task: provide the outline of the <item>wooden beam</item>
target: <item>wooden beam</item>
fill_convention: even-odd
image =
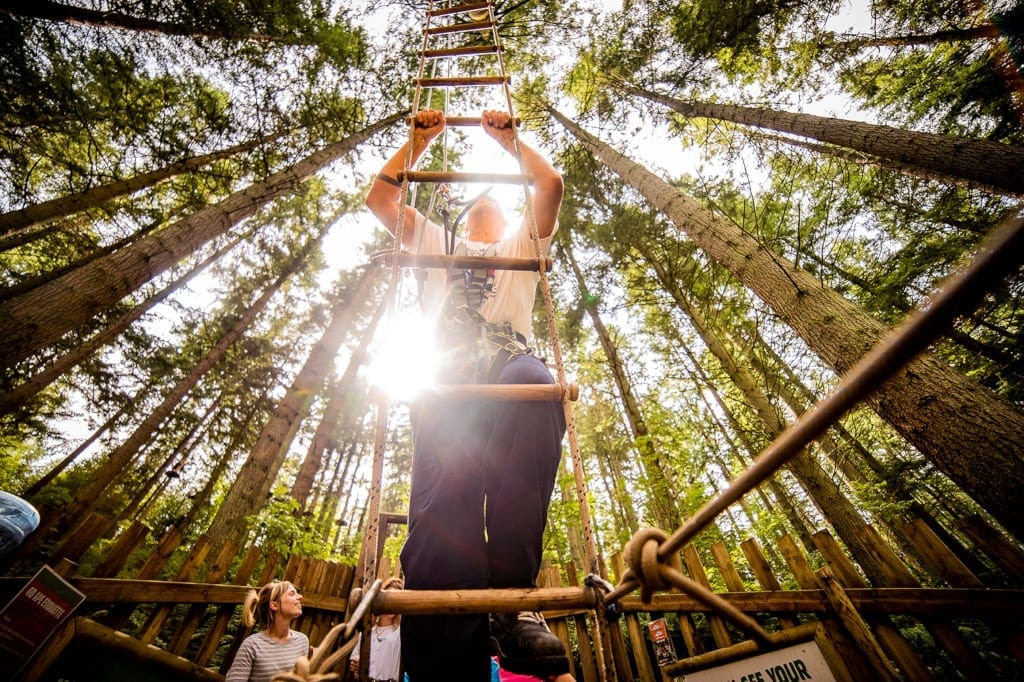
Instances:
[[[85,617],[75,617],[75,637],[103,649],[112,649],[146,665],[160,667],[180,674],[183,679],[196,680],[207,680],[211,682],[223,682],[223,677],[214,671],[198,666],[186,659],[169,653],[157,647],[145,644],[138,640],[123,633],[106,627]]]
[[[502,607],[511,610],[574,611],[594,608],[584,588],[566,587],[554,589],[456,590],[408,590],[383,592],[374,603],[374,613],[422,614],[440,612],[463,613],[483,613]],[[952,588],[849,588],[844,591],[859,612],[984,618],[991,617],[1015,617],[1024,611],[1024,590]],[[241,604],[249,587],[235,585],[120,579],[77,578],[70,581],[92,602],[129,603],[186,603]],[[822,590],[786,590],[718,594],[745,612],[780,612],[821,613],[830,609]],[[626,597],[619,602],[625,612],[672,611],[709,612],[708,607],[685,594],[656,594],[648,604],[635,597]],[[313,593],[303,593],[304,607],[344,612],[348,602],[346,598]],[[0,593],[12,594],[28,579],[24,577],[0,578]]]
[[[859,647],[880,680],[887,682],[899,682],[901,677],[892,662],[888,659],[868,625],[862,618],[827,564],[816,572],[824,588],[830,602],[848,632]]]

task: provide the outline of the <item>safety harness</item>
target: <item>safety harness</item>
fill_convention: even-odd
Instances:
[[[534,354],[523,335],[515,331],[509,322],[492,323],[485,320],[478,311],[483,303],[494,294],[496,272],[493,268],[452,270],[448,271],[448,291],[441,319],[441,341],[445,347],[446,368],[468,383],[495,383],[502,368],[513,356]],[[437,210],[445,222],[445,246],[448,255],[494,256],[495,244],[489,244],[478,253],[469,254],[466,241],[455,243],[459,223],[473,205],[486,196],[491,188],[487,188],[474,198],[463,202],[454,201],[446,196],[448,205]],[[465,206],[452,222],[450,205]]]

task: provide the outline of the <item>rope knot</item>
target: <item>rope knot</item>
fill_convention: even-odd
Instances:
[[[681,572],[681,564],[678,554],[674,552],[663,562],[658,559],[658,552],[662,543],[668,539],[668,534],[657,528],[645,528],[636,532],[624,548],[624,560],[628,568],[624,573],[623,580],[631,578],[640,583],[642,602],[649,602],[654,591],[667,589],[674,586],[671,580],[673,572]]]

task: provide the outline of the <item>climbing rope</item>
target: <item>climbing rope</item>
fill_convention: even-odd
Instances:
[[[364,592],[357,606],[352,612],[348,620],[333,627],[314,650],[312,657],[299,657],[292,672],[280,673],[273,678],[274,682],[318,682],[328,680],[340,679],[340,675],[332,671],[352,652],[357,641],[356,635],[369,613],[374,600],[380,592],[383,584],[383,580],[377,579]]]

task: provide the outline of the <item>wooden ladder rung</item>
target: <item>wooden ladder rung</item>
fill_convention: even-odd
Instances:
[[[455,126],[465,127],[480,126],[480,116],[452,116],[450,117],[446,117],[446,126],[450,127]],[[521,118],[516,117],[515,121],[516,128],[521,125]],[[411,123],[411,117],[406,117],[406,123]]]
[[[433,254],[426,255],[407,253],[400,253],[397,260],[400,267],[414,267],[452,269],[487,269],[521,271],[538,271],[538,259],[532,258],[492,257],[480,256],[456,256]],[[372,260],[378,261],[390,266],[394,255],[393,251],[386,251],[372,255]],[[545,272],[551,272],[553,265],[552,258],[544,258]]]
[[[487,10],[489,6],[489,2],[484,1],[482,2],[472,2],[439,9],[428,10],[427,16],[432,17],[437,17],[446,16],[483,10]]]
[[[397,180],[401,183],[407,176],[410,182],[475,183],[506,184],[521,184],[525,182],[532,185],[533,175],[490,173],[458,172],[428,171],[398,171]]]
[[[424,29],[424,33],[429,36],[443,35],[474,31],[490,30],[494,27],[489,19],[482,21],[471,21],[463,22],[441,26],[432,27]]]
[[[483,400],[506,401],[556,401],[561,402],[565,400],[576,401],[579,396],[578,384],[555,384],[452,384],[435,386],[425,389],[422,395],[431,399],[450,400],[465,400],[476,401]]]
[[[541,611],[570,610],[604,608],[594,596],[594,590],[581,587],[559,587],[555,588],[525,588],[434,590],[418,590],[412,589],[379,591],[373,601],[372,613],[423,614],[462,613],[486,613],[500,611],[513,611],[520,608]],[[349,603],[358,604],[363,596],[363,589],[355,588],[349,596]]]
[[[457,87],[501,85],[512,82],[510,76],[473,76],[471,77],[437,78],[430,78],[414,79],[414,83],[422,87]]]
[[[474,46],[461,46],[448,48],[427,50],[421,52],[421,56],[426,59],[431,59],[453,57],[460,57],[479,56],[493,54],[497,54],[500,50],[498,46],[494,45],[484,45]]]

